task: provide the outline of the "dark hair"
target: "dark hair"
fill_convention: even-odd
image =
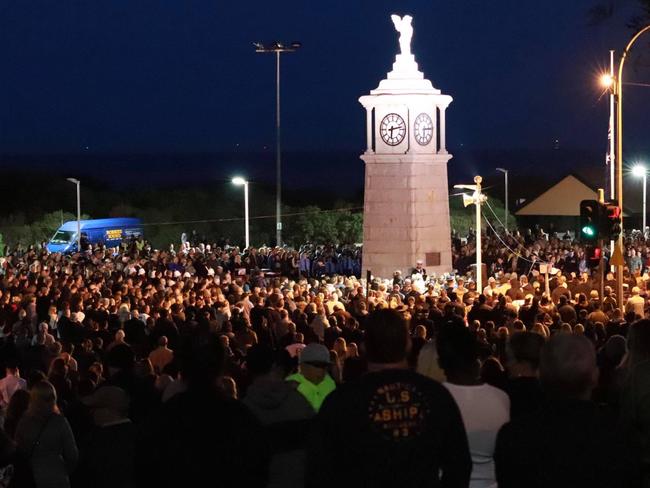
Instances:
[[[531,332],[520,332],[516,334],[513,334],[507,346],[509,354],[515,361],[520,363],[525,362],[530,364],[535,369],[539,368],[541,353],[542,348],[545,342],[544,338],[539,334]]]
[[[88,376],[80,380],[77,387],[78,393],[80,397],[84,396],[88,396],[92,394],[96,387],[96,382]]]
[[[475,337],[466,327],[457,325],[448,325],[443,327],[436,340],[436,345],[438,353],[438,359],[440,366],[445,372],[458,371],[463,371],[475,366],[479,356],[479,350],[478,343]]]
[[[270,346],[262,344],[256,344],[249,348],[246,360],[246,364],[247,370],[252,377],[255,377],[269,373],[272,368],[274,360],[274,352]]]
[[[66,375],[66,366],[65,361],[61,358],[56,358],[51,362],[49,371],[48,376],[51,377],[55,375]]]
[[[526,327],[522,320],[515,320],[512,326],[514,331],[526,331]]]
[[[13,439],[15,434],[16,428],[20,420],[28,409],[30,397],[29,392],[25,390],[19,389],[12,396],[10,400],[5,414],[4,429],[7,434]]]
[[[29,374],[27,378],[27,386],[29,391],[37,382],[43,381],[47,379],[47,377],[43,371],[39,370],[32,370]]]
[[[640,362],[647,359],[650,359],[650,319],[642,319],[631,324],[627,337],[627,347],[629,352],[628,367],[633,367]]]
[[[410,340],[407,325],[401,314],[394,310],[390,309],[380,309],[372,312],[368,317],[368,321],[366,327],[365,341],[366,351],[369,362],[380,363],[394,363],[399,362],[405,359],[410,345]]]
[[[133,369],[135,362],[135,355],[133,350],[128,344],[117,344],[108,351],[106,358],[106,362],[107,366],[122,370],[128,370]]]
[[[506,383],[506,374],[498,358],[494,357],[488,357],[483,363],[481,367],[480,374],[481,381],[497,388],[504,388]]]
[[[194,341],[189,341],[182,347],[182,365],[181,370],[183,378],[187,380],[190,388],[207,389],[213,388],[216,383],[216,379],[222,374],[225,365],[226,353],[218,334],[211,334],[210,336],[198,338]]]
[[[552,397],[567,398],[578,398],[586,393],[593,387],[594,373],[596,366],[595,350],[591,342],[582,336],[567,334],[556,334],[546,343],[542,349],[540,364],[540,379],[546,394]]]

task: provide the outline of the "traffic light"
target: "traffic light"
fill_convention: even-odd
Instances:
[[[616,200],[606,202],[603,206],[603,213],[601,221],[601,234],[608,239],[617,241],[622,230],[621,225],[622,220],[621,217],[621,210]]]
[[[601,221],[600,217],[601,213],[601,204],[596,200],[584,200],[580,202],[580,235],[582,240],[588,242],[594,242],[598,240],[601,227]]]
[[[602,256],[602,248],[597,246],[587,246],[585,251],[586,255],[586,259],[589,261],[592,266],[598,264]]]

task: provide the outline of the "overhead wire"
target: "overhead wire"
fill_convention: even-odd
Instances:
[[[142,226],[180,225],[185,224],[205,223],[228,222],[236,222],[245,220],[245,218],[223,218],[219,219],[208,219],[189,221],[155,222],[157,223],[143,223]],[[310,215],[324,213],[340,212],[360,210],[364,207],[349,207],[347,208],[324,210],[317,210],[306,212],[282,213],[283,217]],[[256,220],[272,218],[276,218],[275,214],[270,215],[265,215],[249,217],[249,220]]]
[[[534,261],[527,258],[517,251],[513,250],[502,238],[496,230],[492,225],[486,215],[483,212],[482,215],[488,225],[495,235],[504,246],[507,249],[518,258],[533,264],[540,262],[541,261]],[[500,224],[505,228],[495,212],[490,205],[488,201],[485,201],[486,205]]]
[[[489,203],[488,199],[487,201],[486,199],[485,203],[494,216],[501,226],[505,229],[506,227],[500,219],[494,210]]]
[[[240,222],[246,219],[243,217],[235,217],[233,218],[205,219],[199,220],[176,221],[156,222],[147,222],[140,224],[144,226],[183,225],[184,224],[216,223],[223,222]],[[284,213],[282,217],[287,217],[328,213],[350,211],[352,212],[364,209],[362,207],[349,207],[345,208],[324,210],[318,210],[303,212]],[[270,215],[265,215],[249,217],[249,220],[255,220],[276,218],[275,214]],[[31,225],[32,224],[14,225],[0,225],[0,228],[4,229],[19,228]]]
[[[534,261],[527,258],[522,255],[518,252],[509,247],[497,232],[492,225],[486,216],[483,213],[483,217],[487,224],[502,244],[507,249],[513,254],[518,257],[518,258],[533,264],[540,262],[538,261]]]

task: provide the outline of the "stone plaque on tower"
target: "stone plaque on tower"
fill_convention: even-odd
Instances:
[[[376,89],[358,99],[367,111],[366,122],[367,149],[361,157],[365,164],[363,271],[370,270],[374,276],[390,278],[395,270],[401,270],[405,277],[420,259],[428,274],[449,272],[451,268],[451,247],[447,163],[452,156],[446,151],[445,136],[445,111],[453,99],[434,87],[420,71],[410,48],[412,33],[412,17],[392,15],[392,20],[399,35],[400,50],[392,69]]]

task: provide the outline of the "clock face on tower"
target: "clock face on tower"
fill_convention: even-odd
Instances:
[[[414,124],[414,135],[417,143],[423,146],[429,144],[432,139],[433,133],[433,125],[432,120],[429,115],[425,113],[421,113],[416,117]]]
[[[382,119],[380,127],[380,134],[383,141],[390,146],[395,146],[399,144],[404,140],[406,133],[406,125],[404,119],[399,115],[391,112]]]

